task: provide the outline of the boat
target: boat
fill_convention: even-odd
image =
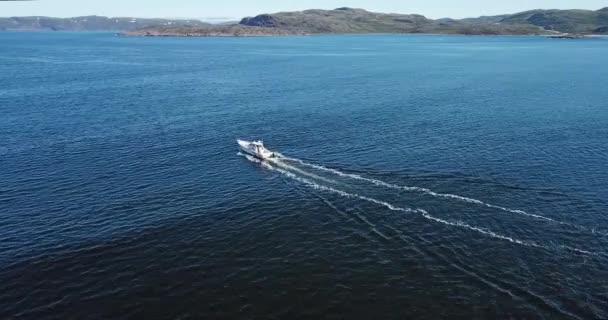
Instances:
[[[251,142],[242,140],[237,140],[240,150],[259,159],[264,160],[275,158],[276,154],[265,148],[262,141],[255,141]]]

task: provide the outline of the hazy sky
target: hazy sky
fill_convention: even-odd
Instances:
[[[372,11],[402,13],[419,13],[431,18],[453,17],[458,18],[509,13],[539,8],[547,9],[551,8],[562,9],[598,9],[608,6],[608,0],[471,0],[347,0],[311,0],[307,1],[283,0],[173,0],[169,1],[155,0],[66,0],[0,1],[0,16],[18,16],[39,15],[65,17],[88,15],[151,17],[236,19],[246,16],[283,11],[293,11],[313,8],[330,9],[344,6],[362,8]]]

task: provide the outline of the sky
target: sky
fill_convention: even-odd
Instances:
[[[283,11],[296,11],[314,8],[323,9],[332,9],[340,7],[364,8],[370,11],[393,13],[415,13],[422,14],[430,18],[461,18],[512,13],[533,9],[587,9],[596,10],[608,6],[608,0],[465,0],[310,0],[306,1],[284,0],[173,0],[169,1],[157,0],[54,0],[12,1],[0,0],[0,17],[17,16],[44,16],[67,17],[91,15],[141,17],[194,18],[206,20],[236,20],[246,16]]]

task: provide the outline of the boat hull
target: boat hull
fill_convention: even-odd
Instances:
[[[253,143],[246,141],[241,140],[237,140],[237,141],[239,145],[239,149],[243,152],[247,154],[255,157],[262,160],[265,160],[276,157],[274,156],[276,155],[263,147],[259,148],[256,149],[256,147]]]

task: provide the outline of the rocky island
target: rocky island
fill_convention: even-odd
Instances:
[[[512,14],[463,19],[430,19],[418,14],[375,13],[361,9],[343,7],[332,10],[321,10],[317,9],[293,12],[282,12],[243,18],[240,22],[219,25],[206,23],[196,20],[178,20],[123,18],[111,18],[94,16],[71,18],[25,17],[0,18],[0,30],[35,30],[78,31],[103,30],[119,31],[121,35],[132,36],[215,37],[222,36],[276,36],[326,34],[375,34],[379,33],[402,34],[443,34],[466,35],[545,35],[563,38],[569,35],[608,35],[608,8],[597,10],[535,10]]]
[[[370,12],[362,9],[346,8],[338,8],[334,10],[310,10],[295,12],[283,12],[244,18],[238,23],[229,25],[196,27],[175,26],[150,27],[123,33],[127,35],[154,36],[262,36],[324,34],[367,34],[380,33],[403,34],[443,34],[466,35],[545,35],[559,37],[572,34],[583,35],[608,33],[608,7],[597,11],[583,10],[535,10],[515,14],[465,19],[443,19],[433,20],[417,14],[395,14]]]

